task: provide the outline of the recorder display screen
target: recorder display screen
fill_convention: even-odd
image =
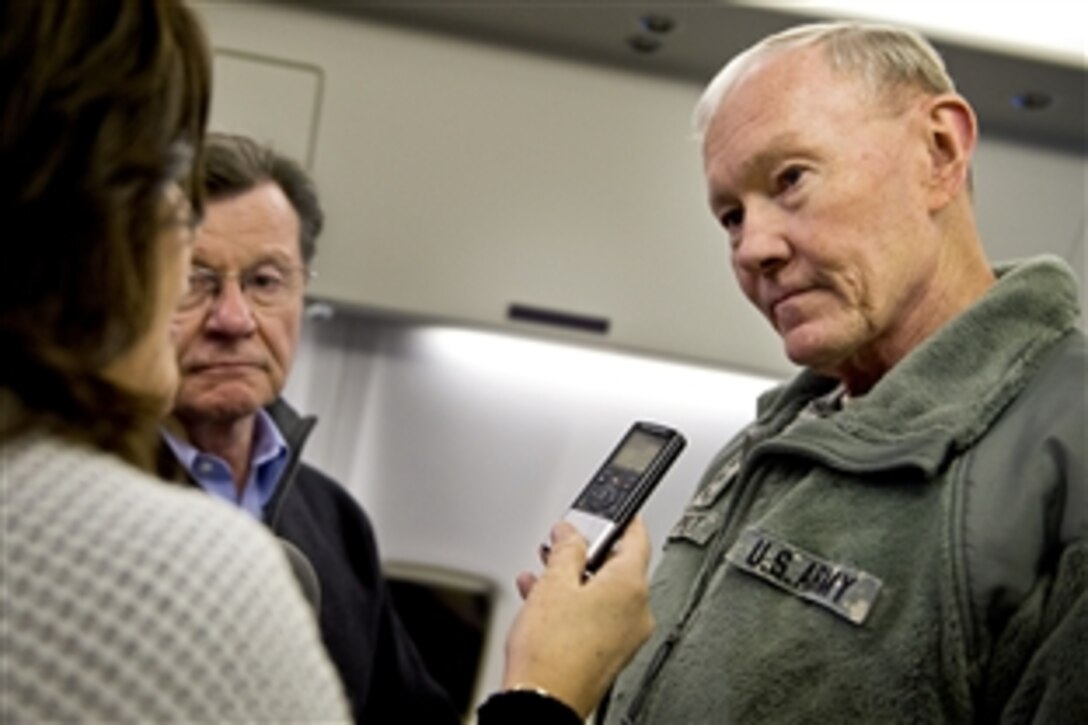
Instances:
[[[663,441],[658,437],[636,430],[628,437],[611,462],[614,466],[638,473],[645,471],[663,447]]]

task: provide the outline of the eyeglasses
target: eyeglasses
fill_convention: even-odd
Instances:
[[[274,308],[284,306],[294,300],[297,294],[314,273],[304,266],[283,266],[269,261],[240,272],[225,273],[202,265],[193,265],[188,278],[188,285],[179,302],[178,309],[184,312],[192,311],[206,306],[221,295],[226,279],[237,278],[241,291],[247,300],[255,306],[263,308]]]

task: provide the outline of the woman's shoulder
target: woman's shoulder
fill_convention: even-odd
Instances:
[[[113,455],[84,445],[45,435],[31,435],[4,444],[2,448],[8,501],[28,516],[73,522],[84,517],[96,516],[102,526],[121,528],[130,537],[152,536],[160,543],[184,534],[198,538],[224,535],[219,529],[225,527],[231,536],[261,536],[261,527],[230,507],[193,489],[177,486],[138,469]],[[87,530],[93,524],[74,526],[75,533]],[[115,536],[110,541],[119,542],[123,537]]]
[[[198,720],[262,719],[258,715],[335,718],[341,713],[339,685],[323,652],[313,620],[276,542],[255,522],[210,497],[162,482],[109,455],[49,437],[5,443],[0,454],[6,520],[3,541],[13,625],[5,636],[7,656],[16,657],[27,681],[63,720],[68,707],[77,719],[93,712],[105,719]],[[93,691],[95,703],[87,703],[79,694]]]

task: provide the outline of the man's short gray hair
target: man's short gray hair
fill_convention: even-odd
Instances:
[[[911,88],[927,95],[954,92],[955,86],[945,67],[944,61],[932,45],[917,32],[888,25],[846,21],[809,24],[794,27],[765,38],[733,58],[709,83],[695,108],[694,123],[696,134],[701,138],[724,97],[740,76],[760,61],[789,50],[814,46],[822,47],[831,68],[836,71],[855,76],[867,83],[877,96],[888,100],[890,112],[896,110],[897,91]]]

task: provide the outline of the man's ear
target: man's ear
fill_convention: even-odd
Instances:
[[[972,108],[964,98],[955,93],[946,93],[929,99],[927,106],[926,130],[930,157],[930,209],[935,211],[945,206],[958,195],[969,191],[970,166],[978,137],[977,120]]]

